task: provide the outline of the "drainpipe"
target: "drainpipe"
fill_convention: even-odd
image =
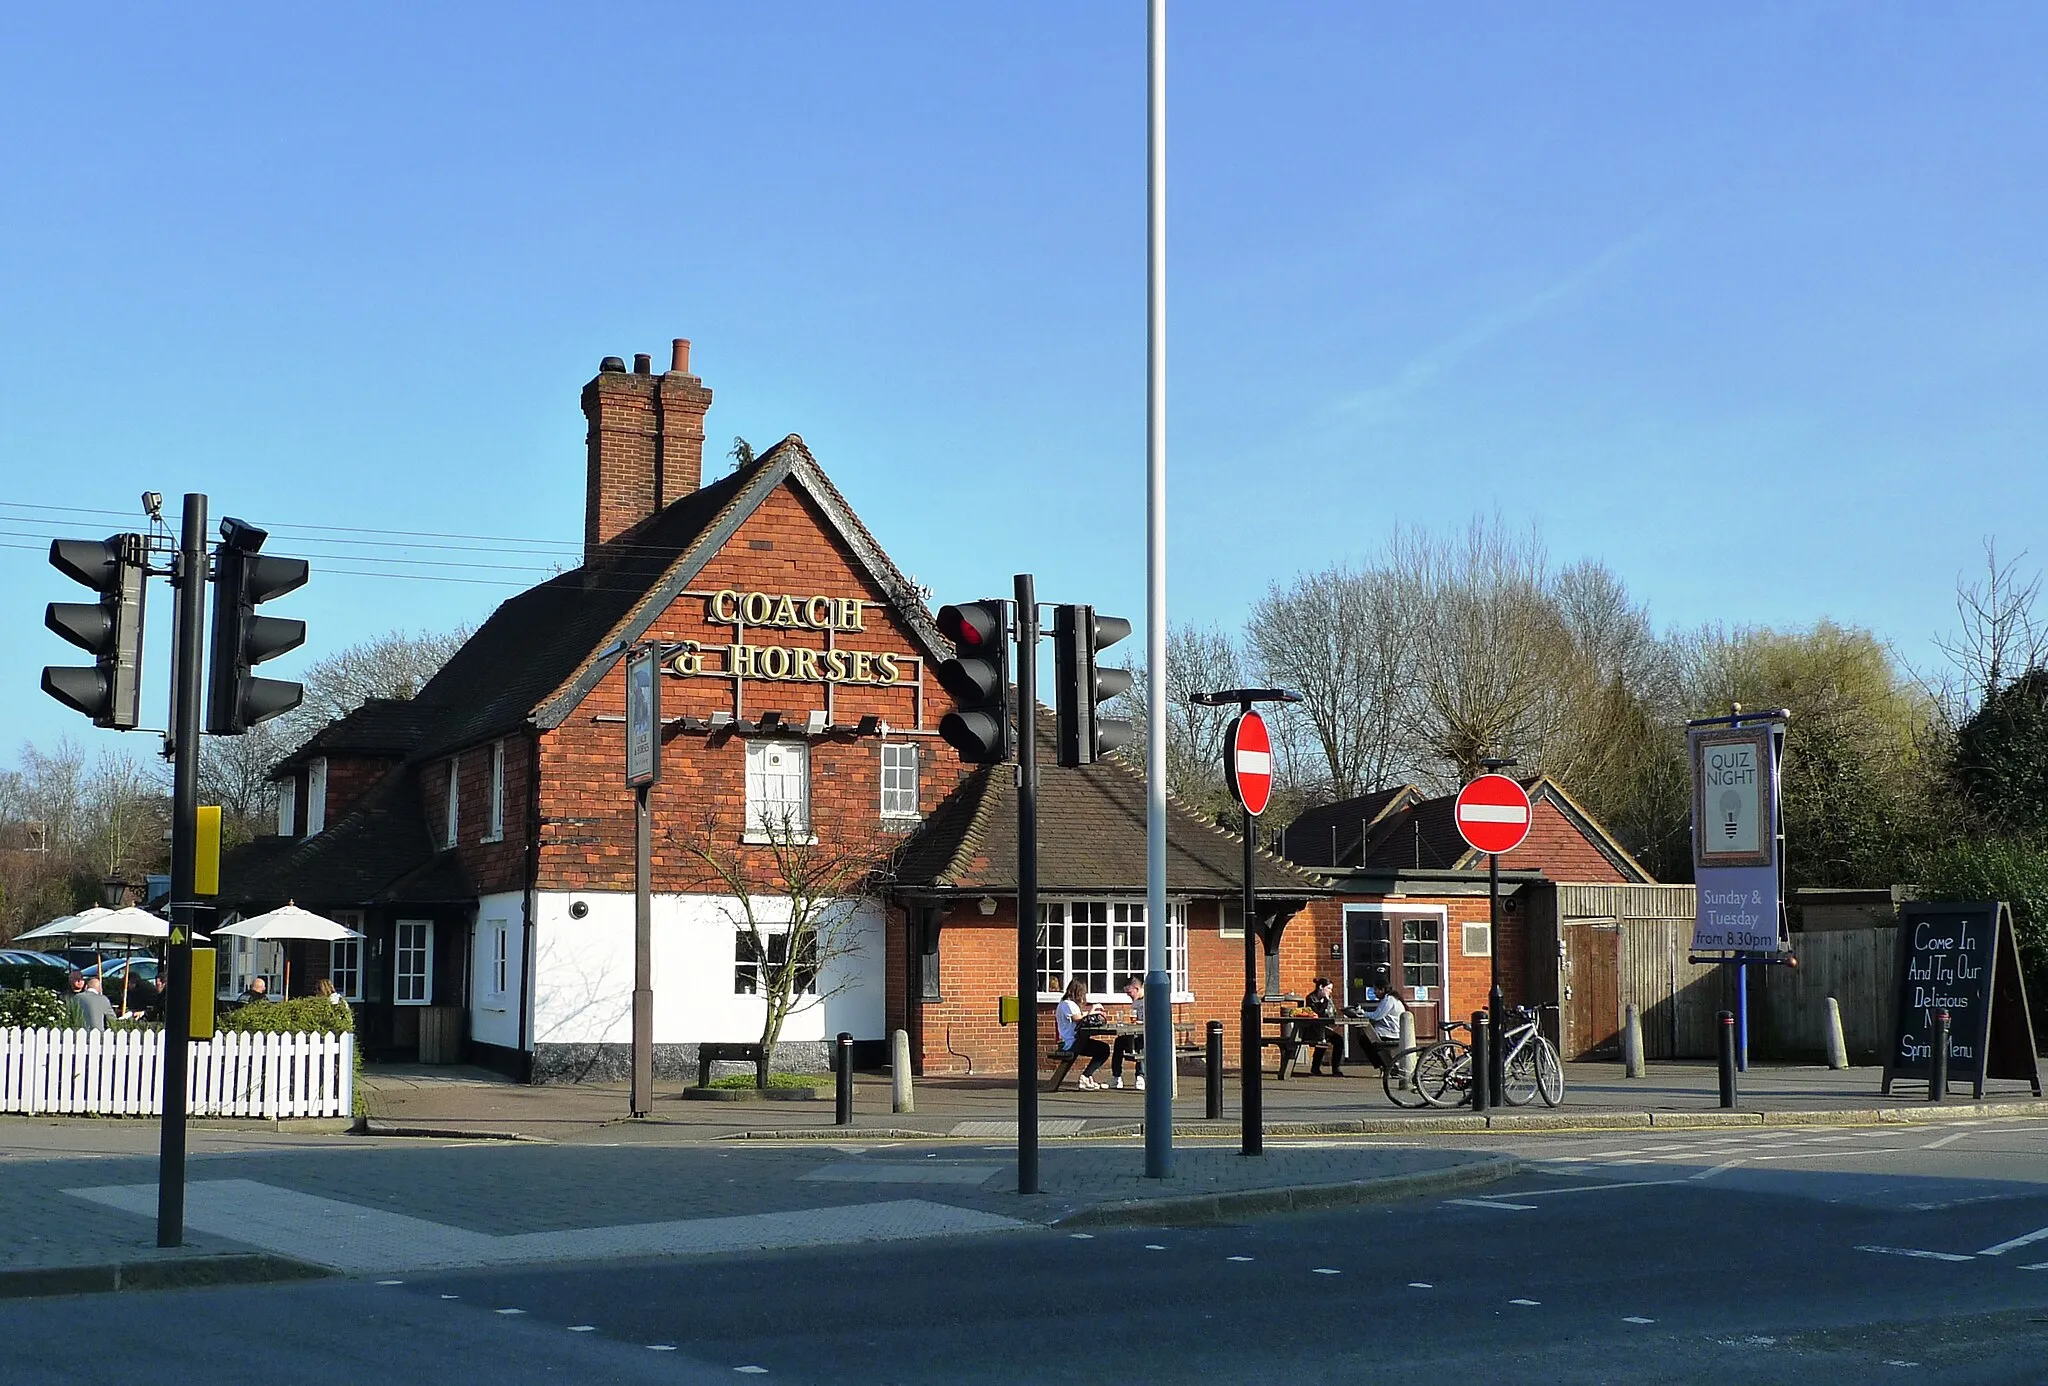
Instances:
[[[533,1076],[533,1065],[529,1049],[534,991],[534,919],[537,906],[537,883],[540,864],[540,738],[537,731],[529,736],[527,834],[527,863],[521,938],[521,987],[517,1046],[524,1069],[521,1080],[531,1083]]]

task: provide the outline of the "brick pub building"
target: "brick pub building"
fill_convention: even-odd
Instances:
[[[280,828],[224,862],[220,909],[247,914],[291,900],[362,930],[360,943],[290,946],[294,991],[326,975],[355,1007],[368,1055],[467,1058],[537,1082],[623,1076],[628,1063],[633,962],[634,809],[624,778],[624,645],[663,643],[661,779],[651,792],[656,1072],[679,1077],[703,1043],[757,1040],[763,1012],[736,902],[693,852],[699,847],[771,890],[773,830],[872,855],[882,885],[852,902],[854,951],[823,960],[816,1002],[794,1012],[783,1032],[782,1065],[818,1066],[830,1035],[852,1032],[864,1060],[880,1061],[890,1029],[906,1028],[924,1073],[1015,1072],[1015,1033],[997,1025],[998,997],[1015,991],[1015,799],[1009,767],[965,768],[935,732],[950,703],[931,671],[947,654],[924,601],[794,434],[722,479],[705,482],[702,455],[711,392],[689,369],[689,343],[678,340],[667,372],[609,357],[581,394],[589,435],[583,564],[506,601],[411,701],[375,700],[326,728],[277,766]],[[1042,803],[1040,1003],[1046,1007],[1073,975],[1108,1000],[1125,974],[1144,971],[1145,811],[1142,780],[1117,763],[1060,771],[1046,753]],[[1395,882],[1357,877],[1348,856],[1260,852],[1258,919],[1268,989],[1300,992],[1313,975],[1397,950],[1431,966],[1405,920],[1435,918],[1436,961],[1459,1005],[1467,982],[1441,951],[1448,930],[1471,919],[1469,898],[1376,917],[1393,935],[1353,927]],[[1173,973],[1179,1019],[1235,1021],[1243,990],[1243,923],[1237,916],[1240,840],[1173,807],[1168,838]],[[221,990],[236,991],[252,969],[278,972],[277,957],[223,948]],[[1413,813],[1411,790],[1377,807]]]

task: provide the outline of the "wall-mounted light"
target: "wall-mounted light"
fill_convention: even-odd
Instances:
[[[805,726],[806,734],[813,737],[822,735],[828,728],[828,714],[823,710],[811,710],[807,716]]]
[[[985,896],[980,898],[978,904],[979,912],[984,916],[993,916],[997,909],[997,902],[993,897]]]

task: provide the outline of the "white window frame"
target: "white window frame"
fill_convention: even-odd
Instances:
[[[487,831],[481,842],[492,843],[502,841],[504,834],[504,742],[500,740],[491,744],[489,759],[489,781],[487,805]]]
[[[1079,975],[1090,981],[1089,1000],[1114,1003],[1125,999],[1117,984],[1127,975],[1145,976],[1148,966],[1145,954],[1146,902],[1141,898],[1072,897],[1041,900],[1038,936],[1038,1001],[1046,1003],[1059,1001],[1067,981]],[[1168,959],[1174,1005],[1195,1002],[1188,973],[1187,923],[1188,903],[1183,899],[1169,899]]]
[[[746,742],[744,842],[766,844],[786,831],[812,841],[810,749],[806,742],[782,739],[758,738]],[[768,762],[777,753],[792,756],[796,768],[771,771]],[[793,782],[797,788],[793,796],[787,792]]]
[[[335,990],[345,1001],[363,1001],[363,938],[334,940],[330,945],[329,976],[331,982],[338,976],[344,980],[335,984]],[[332,916],[336,921],[359,932],[363,932],[362,913],[357,911],[337,911]]]
[[[324,757],[313,759],[308,768],[307,784],[306,836],[310,838],[324,831],[328,780],[328,760]]]
[[[278,798],[278,836],[287,838],[295,836],[297,831],[297,800],[299,777],[294,773],[284,779]]]
[[[1241,901],[1218,900],[1218,936],[1225,939],[1242,939],[1244,935],[1243,913]],[[1235,925],[1231,922],[1235,918]]]
[[[736,928],[734,934],[734,995],[760,996],[762,986],[761,965],[760,960],[746,956],[751,949],[753,934],[746,928]],[[763,927],[760,934],[767,945],[770,964],[778,964],[784,959],[776,957],[778,943],[786,958],[789,934],[788,928]],[[818,994],[818,973],[813,971],[808,986],[796,989],[794,998],[815,998]]]
[[[487,1009],[503,1010],[510,990],[509,922],[504,917],[485,920],[480,972],[482,977],[482,999]]]
[[[894,742],[881,742],[880,763],[880,811],[883,822],[891,824],[909,824],[921,820],[920,792],[921,747],[914,741]]]
[[[396,920],[394,935],[394,951],[393,1004],[400,1006],[426,1006],[432,1004],[434,961],[434,928],[431,920]],[[421,957],[421,966],[417,974],[407,971],[408,953]],[[419,977],[418,996],[406,996],[408,977]],[[408,948],[407,937],[409,931],[417,931],[421,940],[419,947]]]
[[[217,949],[215,985],[217,998],[237,999],[245,992],[252,977],[263,976],[272,998],[282,998],[283,948],[281,942],[253,940],[236,935],[225,935],[228,947]],[[236,914],[221,922],[233,922],[242,916]],[[221,974],[226,971],[226,987],[221,986]]]
[[[459,844],[459,755],[449,758],[446,780],[445,799],[444,848],[453,848]]]

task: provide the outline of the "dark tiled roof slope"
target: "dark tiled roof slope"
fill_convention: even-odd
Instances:
[[[1068,770],[1053,763],[1052,739],[1040,737],[1039,886],[1044,893],[1142,891],[1147,879],[1147,809],[1145,780],[1113,760]],[[1016,888],[1017,798],[1011,766],[981,767],[941,804],[902,847],[893,867],[897,887],[1013,893]],[[1242,838],[1205,822],[1170,800],[1168,806],[1167,883],[1176,894],[1231,895],[1241,890]],[[1263,893],[1296,896],[1326,895],[1330,888],[1314,877],[1261,850],[1255,857],[1256,888]]]
[[[418,742],[424,711],[415,700],[372,698],[347,715],[330,722],[274,768],[273,775],[317,757],[330,754],[405,757]]]
[[[272,905],[295,899],[308,907],[352,905],[399,897],[397,886],[445,857],[460,872],[455,853],[438,853],[411,776],[399,770],[385,776],[357,808],[321,833],[302,839],[264,838],[236,850],[222,863],[221,909],[257,904]],[[433,899],[406,891],[401,898],[411,900]]]
[[[1372,826],[1404,796],[1414,797],[1415,791],[1410,786],[1396,786],[1304,811],[1287,825],[1283,840],[1286,857],[1298,864],[1308,866],[1330,866],[1355,864],[1362,842]]]

